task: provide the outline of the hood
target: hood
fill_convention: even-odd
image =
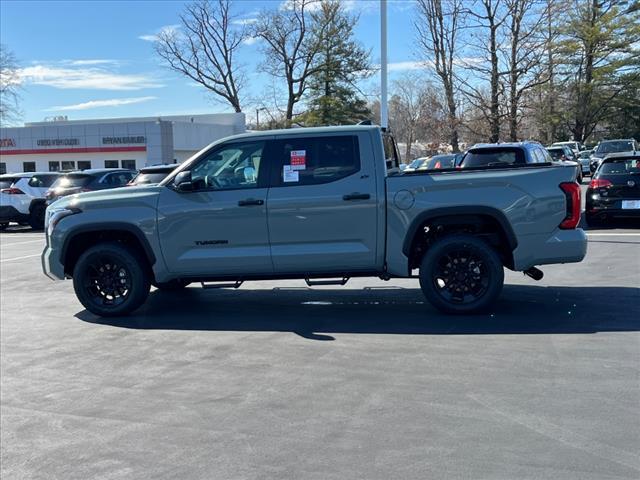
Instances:
[[[139,187],[123,187],[75,194],[62,197],[51,204],[57,208],[71,207],[83,210],[106,208],[116,208],[120,206],[124,207],[134,205],[150,205],[155,207],[159,193],[163,187],[146,185]]]

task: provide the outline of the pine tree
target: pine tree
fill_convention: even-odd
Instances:
[[[308,90],[308,110],[297,118],[297,122],[306,126],[337,125],[355,123],[368,117],[370,112],[365,101],[359,97],[356,82],[371,73],[369,58],[370,52],[364,49],[354,38],[354,28],[359,18],[347,14],[338,0],[322,0],[319,9],[313,13],[314,34],[319,36],[321,45],[316,62],[317,71],[310,78]]]

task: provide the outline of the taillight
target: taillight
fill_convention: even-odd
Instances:
[[[8,188],[0,190],[1,193],[12,195],[23,195],[24,193],[23,191],[17,188],[11,187],[13,188]]]
[[[574,229],[579,225],[581,214],[581,191],[580,186],[575,182],[566,182],[559,185],[566,197],[566,216],[559,226],[562,229]]]
[[[589,188],[605,188],[609,187],[613,185],[611,181],[604,179],[592,179],[589,185]]]

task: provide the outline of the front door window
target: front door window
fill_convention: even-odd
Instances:
[[[191,169],[192,181],[196,190],[225,190],[255,188],[258,186],[258,178],[261,172],[262,154],[264,147],[264,142],[253,142],[228,145],[213,151],[207,155]]]

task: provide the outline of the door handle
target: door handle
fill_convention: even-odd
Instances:
[[[370,194],[358,193],[351,193],[353,194],[348,194],[343,196],[343,200],[345,201],[358,200],[367,200],[371,198]]]
[[[238,201],[238,206],[242,207],[245,206],[260,206],[264,204],[264,201],[259,199],[244,199],[246,200],[242,200]]]

